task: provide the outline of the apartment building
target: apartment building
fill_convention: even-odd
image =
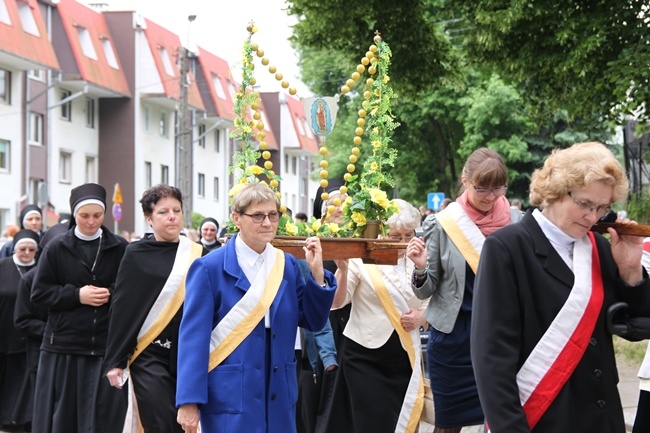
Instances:
[[[225,221],[229,217],[228,192],[234,180],[228,170],[233,154],[242,145],[230,138],[234,117],[234,97],[239,85],[227,62],[202,48],[189,52],[176,34],[134,11],[96,10],[73,0],[0,0],[0,180],[5,187],[0,190],[0,228],[14,222],[24,204],[37,203],[50,210],[50,226],[59,212],[69,212],[68,197],[72,187],[87,182],[98,182],[106,187],[110,198],[105,223],[108,228],[145,233],[147,229],[138,200],[143,190],[157,182],[177,185],[186,192],[185,204],[190,210]],[[285,204],[295,211],[306,211],[319,183],[309,179],[314,167],[310,159],[317,153],[318,142],[305,125],[299,102],[282,93],[263,95],[261,111],[275,171],[285,179],[280,186]],[[123,197],[118,222],[113,218],[110,199],[118,183]]]

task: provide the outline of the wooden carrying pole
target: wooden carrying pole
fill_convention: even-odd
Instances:
[[[607,228],[614,228],[619,235],[630,235],[637,236],[650,237],[650,225],[625,224],[621,223],[603,223],[601,222],[594,225],[591,229],[592,231],[600,233],[607,233]]]

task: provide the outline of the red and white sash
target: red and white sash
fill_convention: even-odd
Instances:
[[[593,233],[587,235],[575,242],[573,263],[575,279],[573,288],[565,304],[531,353],[517,374],[517,382],[522,406],[526,414],[530,429],[534,428],[570,377],[581,359],[588,345],[603,305],[604,291],[599,257]]]

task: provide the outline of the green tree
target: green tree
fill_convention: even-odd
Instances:
[[[594,119],[609,118],[621,123],[624,115],[640,112],[645,103],[650,100],[649,74],[650,56],[650,21],[647,1],[630,0],[585,1],[579,0],[473,0],[448,3],[463,20],[463,26],[468,29],[463,35],[464,47],[470,59],[477,64],[494,68],[504,77],[515,82],[531,107],[535,107],[536,118],[549,119],[557,110],[567,109],[571,118]],[[642,116],[648,120],[648,110]]]

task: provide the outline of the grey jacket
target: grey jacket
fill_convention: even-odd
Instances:
[[[420,299],[431,298],[427,308],[424,314],[429,324],[439,331],[448,334],[453,330],[464,296],[466,261],[460,252],[437,221],[435,215],[430,215],[424,221],[422,226],[426,244],[429,269],[426,280],[418,288],[412,278],[412,285],[415,295]],[[512,218],[512,208],[510,224],[516,223],[520,219]]]
[[[427,251],[429,269],[426,280],[419,288],[413,283],[413,291],[419,299],[431,298],[427,308],[424,314],[428,322],[438,331],[449,334],[453,330],[464,296],[466,261],[460,252],[437,222],[435,215],[430,215],[424,220],[423,227]]]

